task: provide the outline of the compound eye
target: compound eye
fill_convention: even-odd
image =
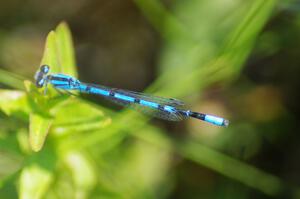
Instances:
[[[40,70],[43,74],[47,74],[49,72],[50,68],[48,65],[42,65],[40,68]]]

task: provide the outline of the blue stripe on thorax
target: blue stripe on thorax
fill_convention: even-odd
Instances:
[[[56,77],[70,79],[68,78],[72,78],[72,76],[61,74],[54,74],[50,76]]]
[[[65,81],[57,80],[50,80],[50,83],[54,85],[54,86],[59,85],[69,85],[69,82]]]

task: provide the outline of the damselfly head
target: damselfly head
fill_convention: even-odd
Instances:
[[[40,72],[44,74],[44,75],[48,73],[50,69],[51,68],[47,65],[42,65],[40,68]]]
[[[50,68],[48,65],[42,65],[38,71],[36,73],[34,77],[36,81],[36,83],[35,81],[37,87],[40,88],[44,86],[45,80],[45,75],[49,72]]]

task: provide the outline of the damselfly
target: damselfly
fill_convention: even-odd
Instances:
[[[180,121],[186,118],[191,117],[205,121],[215,125],[222,126],[228,126],[229,121],[225,119],[211,115],[195,112],[188,110],[184,108],[184,103],[176,99],[170,98],[166,98],[154,96],[147,94],[130,91],[121,89],[106,87],[105,86],[83,83],[77,79],[71,76],[63,74],[53,74],[49,73],[50,69],[49,65],[42,65],[35,75],[36,85],[39,89],[43,87],[47,90],[47,85],[50,84],[57,90],[72,91],[78,91],[81,93],[85,93],[99,95],[116,103],[126,106],[132,107],[143,112],[150,114],[155,117],[166,120],[173,121]]]

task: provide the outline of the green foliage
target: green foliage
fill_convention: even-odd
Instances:
[[[47,38],[43,57],[40,65],[45,64],[51,66],[51,71],[55,73],[59,72],[71,75],[77,78],[76,64],[74,55],[74,51],[73,44],[70,31],[66,23],[64,22],[57,27],[55,31],[51,31],[48,35]]]
[[[19,165],[0,178],[0,187],[14,187],[14,182],[18,182],[17,189],[20,198],[92,198],[100,194],[104,198],[165,198],[173,187],[173,180],[169,173],[172,167],[171,154],[175,152],[187,159],[271,196],[275,196],[284,188],[284,183],[278,178],[203,145],[189,138],[184,141],[167,136],[163,130],[147,123],[148,119],[130,110],[125,110],[117,114],[100,106],[72,96],[58,94],[53,88],[48,88],[47,95],[41,90],[37,89],[32,82],[24,80],[25,90],[12,90],[0,89],[0,110],[21,125],[15,126],[12,134],[5,130],[1,130],[0,143],[11,142],[16,148],[4,144],[0,145],[7,157],[16,157],[11,164]],[[174,14],[168,11],[159,1],[135,0],[136,4],[154,26],[162,35],[165,41],[160,61],[161,75],[148,90],[166,95],[185,96],[195,91],[199,91],[213,83],[223,81],[229,82],[238,74],[249,53],[258,34],[270,16],[276,2],[275,0],[266,1],[258,0],[229,5],[221,9],[222,1],[203,1],[195,0],[186,2],[178,1],[175,5]],[[51,65],[51,72],[59,72],[77,76],[71,33],[66,23],[61,23],[56,29],[48,34],[41,64]],[[0,70],[0,81],[9,86],[21,89],[20,78]],[[227,15],[238,6],[242,9],[231,16]],[[219,10],[214,15],[208,14],[212,10]],[[131,143],[123,142],[130,138]],[[228,16],[224,21],[224,16]],[[257,179],[261,180],[258,184]]]
[[[0,104],[2,111],[10,117],[16,116],[29,123],[29,147],[39,155],[35,155],[28,151],[28,144],[23,142],[23,152],[28,154],[25,166],[22,168],[19,179],[19,192],[20,198],[42,198],[48,190],[55,176],[54,166],[57,161],[66,161],[65,164],[70,166],[69,168],[75,181],[79,187],[83,187],[83,192],[94,180],[87,176],[92,171],[91,167],[84,156],[76,151],[71,153],[71,149],[59,150],[60,149],[58,140],[54,141],[56,146],[54,151],[50,147],[42,148],[49,132],[52,131],[54,136],[65,136],[69,133],[73,135],[77,132],[91,131],[92,128],[98,130],[110,123],[104,115],[104,113],[97,108],[67,95],[59,95],[50,87],[45,96],[43,91],[37,89],[32,82],[24,81],[26,92],[15,90],[0,90],[1,97]],[[50,65],[53,72],[63,72],[76,76],[75,64],[73,48],[70,32],[66,24],[62,23],[57,27],[56,31],[51,31],[48,36],[45,47],[45,52],[41,63]],[[59,151],[62,159],[58,159],[54,154]],[[51,149],[52,153],[48,153],[49,149]],[[48,162],[46,168],[44,162]],[[76,161],[75,165],[71,161]],[[49,165],[54,165],[50,168],[49,169]]]
[[[30,104],[34,107],[30,113],[29,119],[30,133],[29,139],[31,148],[35,151],[39,151],[42,147],[45,139],[52,124],[55,115],[51,114],[52,109],[65,99],[62,98],[61,100],[56,97],[50,97],[48,100],[44,97],[36,96],[41,93],[39,93],[35,87],[35,86],[28,82],[25,82],[27,91],[29,95],[30,100]],[[61,23],[57,28],[56,31],[51,31],[48,36],[46,42],[45,48],[44,55],[41,62],[41,65],[45,64],[51,66],[51,71],[56,72],[69,72],[69,74],[76,75],[75,69],[75,65],[73,47],[70,33],[68,28],[65,23]]]

